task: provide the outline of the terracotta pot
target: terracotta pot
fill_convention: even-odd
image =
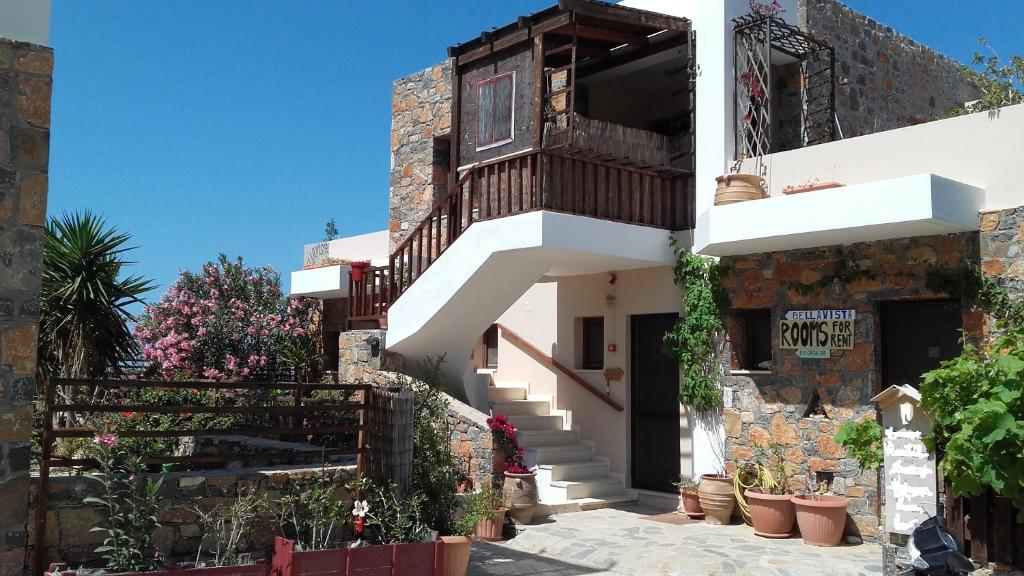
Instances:
[[[442,536],[441,538],[444,543],[444,560],[443,564],[444,568],[443,573],[444,576],[465,576],[467,571],[472,539],[465,536]]]
[[[502,540],[504,523],[507,511],[505,509],[495,510],[490,512],[490,517],[479,520],[476,526],[475,531],[474,539],[488,541],[498,541]]]
[[[791,534],[795,519],[795,511],[791,494],[780,495],[766,494],[759,489],[749,489],[744,492],[749,507],[755,534],[768,538],[788,538]]]
[[[795,508],[797,523],[805,543],[817,546],[835,546],[839,544],[842,538],[845,526],[848,501],[845,497],[826,495],[818,496],[818,500],[812,500],[810,495],[801,495],[791,497]]]
[[[713,475],[707,474],[702,476],[698,489],[699,503],[705,514],[705,523],[718,525],[730,524],[732,514],[735,508],[736,502],[734,494],[733,479],[732,475]]]
[[[680,488],[680,494],[684,513],[691,519],[703,519],[705,515],[700,503],[698,493],[696,490]]]
[[[764,179],[759,176],[750,174],[727,174],[716,178],[717,185],[715,197],[715,206],[765,198]]]
[[[352,262],[350,265],[350,269],[353,282],[357,283],[362,281],[363,275],[365,270],[370,267],[370,262]]]
[[[505,472],[505,479],[503,487],[505,502],[510,517],[519,524],[529,524],[533,517],[538,503],[538,493],[536,483],[536,476],[533,472],[526,474],[517,474]]]
[[[492,453],[492,474],[497,478],[502,478],[506,468],[506,456],[499,450],[494,450]]]

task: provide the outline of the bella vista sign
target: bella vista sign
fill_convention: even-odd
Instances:
[[[805,311],[789,311],[780,322],[780,348],[785,349],[853,349],[855,310],[805,310]]]

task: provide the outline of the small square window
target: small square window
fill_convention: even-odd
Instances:
[[[733,350],[733,368],[743,370],[766,370],[771,368],[772,352],[771,338],[772,334],[771,309],[751,309],[749,310],[735,310],[730,325],[730,339]]]
[[[604,317],[588,317],[578,319],[577,358],[577,368],[584,370],[601,370],[604,366]]]
[[[478,97],[479,107],[477,141],[476,145],[478,150],[502,144],[513,140],[514,73],[507,73],[479,82],[478,87]]]

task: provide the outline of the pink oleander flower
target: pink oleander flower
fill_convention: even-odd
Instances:
[[[99,433],[94,436],[93,442],[98,445],[102,446],[107,449],[112,449],[118,444],[119,440],[115,434],[111,433]]]

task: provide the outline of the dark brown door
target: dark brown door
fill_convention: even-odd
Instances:
[[[670,356],[663,342],[664,333],[672,328],[677,319],[677,314],[632,315],[631,324],[631,403],[632,488],[673,492],[672,482],[678,479],[680,468],[680,425],[678,395],[679,381],[679,368],[676,360]]]
[[[934,301],[887,302],[881,305],[881,336],[883,388],[896,384],[909,384],[919,388],[921,375],[937,367],[941,361],[952,359],[961,353],[960,341],[962,325],[960,301],[942,300]]]

